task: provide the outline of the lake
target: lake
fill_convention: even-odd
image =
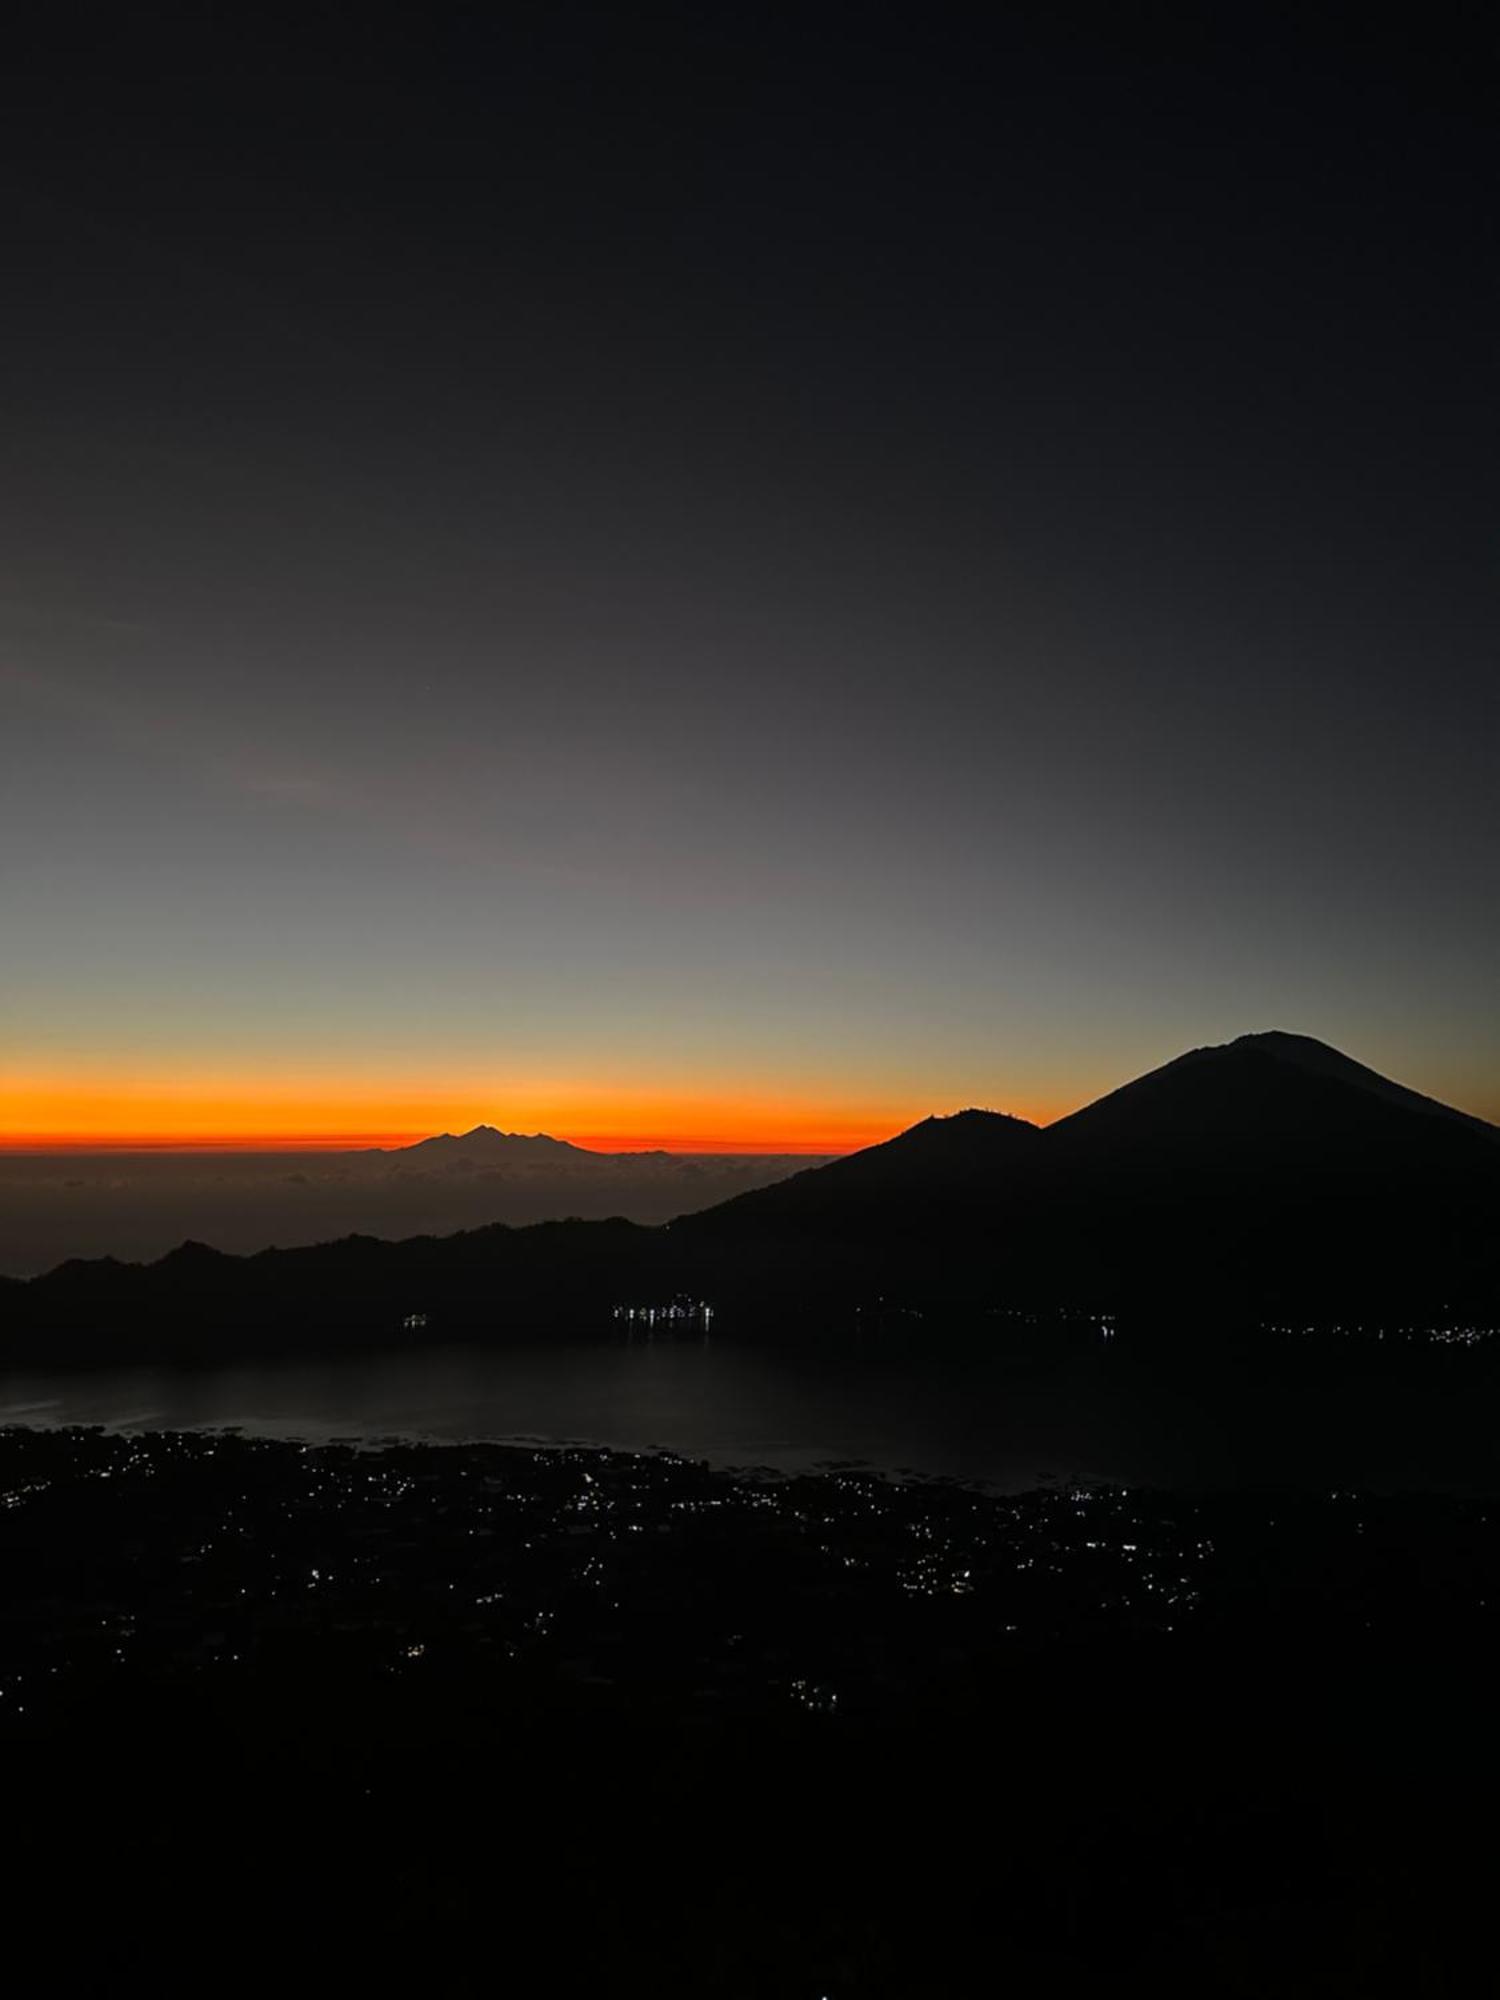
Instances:
[[[800,1353],[715,1341],[436,1349],[402,1355],[246,1365],[191,1372],[141,1368],[92,1373],[0,1373],[0,1423],[151,1429],[241,1428],[248,1434],[311,1439],[400,1437],[584,1443],[628,1450],[668,1449],[719,1465],[797,1470],[852,1460],[884,1472],[953,1477],[1012,1491],[1069,1479],[1138,1485],[1213,1486],[1268,1483],[1393,1489],[1493,1490],[1497,1483],[1493,1389],[1465,1358],[1439,1354],[1416,1371],[1368,1368],[1356,1356],[1338,1370],[1202,1371],[1178,1364],[1169,1378],[1118,1343],[1069,1344],[1048,1362],[987,1355]]]

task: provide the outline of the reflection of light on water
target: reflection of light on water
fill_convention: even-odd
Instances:
[[[0,1423],[48,1428],[91,1424],[118,1433],[242,1430],[251,1437],[367,1445],[380,1441],[567,1443],[633,1452],[662,1447],[720,1467],[759,1465],[790,1474],[852,1460],[899,1478],[954,1478],[1008,1492],[1080,1482],[1114,1486],[1233,1485],[1269,1478],[1462,1490],[1493,1488],[1493,1443],[1478,1399],[1452,1396],[1444,1376],[1425,1394],[1352,1372],[1334,1407],[1329,1390],[1288,1401],[1285,1361],[1262,1377],[1226,1381],[1180,1362],[1173,1371],[1133,1368],[1129,1344],[1092,1339],[1022,1368],[1000,1356],[852,1357],[827,1351],[802,1354],[695,1339],[485,1349],[442,1346],[397,1356],[288,1361],[195,1370],[148,1367],[89,1373],[0,1371]]]
[[[692,1340],[579,1348],[431,1349],[405,1356],[238,1365],[200,1371],[151,1368],[51,1377],[36,1371],[10,1378],[12,1421],[53,1427],[94,1424],[113,1432],[242,1430],[248,1437],[367,1443],[379,1440],[575,1444],[629,1451],[667,1448],[721,1466],[758,1464],[783,1472],[808,1472],[835,1459],[894,1474],[901,1467],[1015,1488],[1034,1486],[1042,1467],[1057,1467],[1063,1478],[1086,1471],[1110,1479],[1139,1475],[1136,1466],[1103,1464],[1087,1400],[1068,1402],[1058,1425],[1054,1383],[1042,1399],[993,1380],[984,1368],[862,1367],[852,1383],[846,1361],[788,1359],[759,1349],[715,1346]]]

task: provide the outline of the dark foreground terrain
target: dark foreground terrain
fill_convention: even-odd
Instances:
[[[0,1432],[0,1739],[6,1779],[7,1956],[19,1992],[68,1959],[73,1987],[147,1979],[155,1990],[306,1990],[820,1996],[1081,1992],[1132,1985],[1167,1994],[1460,1994],[1485,1959],[1495,1839],[1494,1673],[1500,1629],[1500,1502],[1271,1492],[1209,1497],[1074,1488],[1001,1499],[943,1483],[887,1484],[849,1469],[798,1479],[723,1475],[677,1458],[476,1446],[305,1447],[226,1435]]]

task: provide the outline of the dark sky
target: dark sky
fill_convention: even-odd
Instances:
[[[1306,10],[1081,13],[578,8],[289,16],[118,13],[109,35],[54,7],[22,20],[0,79],[5,296],[0,464],[0,1057],[11,1132],[412,1130],[485,1118],[591,1135],[825,1141],[968,1101],[1053,1113],[1186,1046],[1272,1025],[1318,1034],[1418,1085],[1500,1118],[1494,41],[1479,9],[1469,34],[1358,19],[1325,36]]]

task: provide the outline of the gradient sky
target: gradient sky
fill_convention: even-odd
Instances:
[[[483,1121],[603,1143],[841,1147],[969,1102],[1051,1117],[1187,1047],[1270,1026],[1316,1034],[1411,1084],[1500,1120],[1494,49],[1244,15],[1162,35],[1012,8],[982,30],[911,11],[548,9],[220,22],[128,15],[110,42],[17,40],[0,81],[0,209],[7,301],[0,334],[0,1139],[393,1138]]]

